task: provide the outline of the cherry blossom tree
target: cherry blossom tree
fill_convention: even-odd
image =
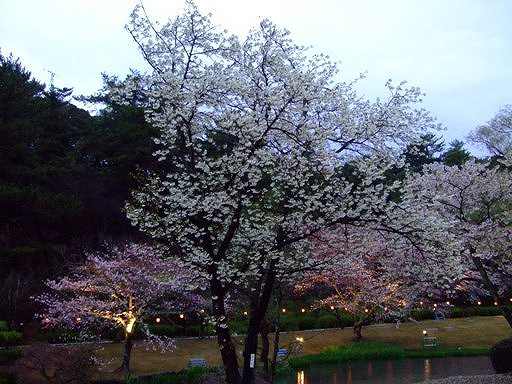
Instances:
[[[506,105],[488,122],[477,127],[469,136],[470,140],[477,144],[482,145],[492,156],[504,156],[512,152],[512,105]]]
[[[112,90],[121,101],[134,92],[144,94],[146,119],[161,132],[155,141],[159,148],[154,155],[167,166],[163,172],[146,172],[146,186],[135,191],[127,209],[128,218],[144,232],[171,247],[182,261],[208,281],[217,336],[228,384],[253,383],[254,370],[250,363],[257,348],[259,328],[265,315],[276,280],[307,268],[310,262],[307,237],[333,224],[383,220],[390,206],[388,196],[400,186],[385,183],[386,170],[394,166],[403,148],[436,125],[428,113],[417,106],[423,96],[418,88],[387,83],[388,96],[373,102],[356,95],[353,82],[339,82],[337,65],[324,55],[311,53],[291,40],[288,32],[265,19],[244,38],[230,35],[213,24],[208,16],[203,16],[192,2],[188,2],[184,14],[161,24],[153,23],[142,5],[135,8],[127,28],[139,47],[150,69]],[[236,352],[227,321],[226,301],[233,289],[242,286],[252,291],[248,333],[245,342],[243,371],[240,375]],[[344,170],[348,162],[352,171],[350,180]]]
[[[416,276],[410,275],[398,270],[396,262],[413,249],[413,245],[380,230],[368,226],[358,227],[340,225],[317,234],[312,241],[312,255],[323,268],[306,274],[296,288],[300,292],[321,288],[327,292],[315,302],[318,307],[328,307],[349,313],[354,319],[354,340],[362,339],[362,327],[378,319],[403,317],[412,307],[416,299],[421,296],[429,285]]]
[[[121,329],[124,333],[124,355],[121,369],[127,374],[130,368],[130,358],[133,345],[133,334],[136,327],[142,330],[153,348],[168,350],[173,347],[172,339],[151,334],[148,327],[144,323],[144,319],[158,313],[174,313],[196,308],[201,302],[200,296],[190,293],[192,275],[174,260],[164,259],[155,248],[140,244],[127,244],[121,247],[110,247],[106,253],[99,254],[95,253],[89,254],[84,264],[76,267],[71,275],[55,281],[47,281],[48,291],[35,299],[44,307],[44,312],[39,315],[45,327],[61,326],[78,331],[83,338],[91,337],[97,330],[102,328]]]
[[[437,258],[439,262],[458,266],[458,278],[461,286],[465,289],[484,289],[498,304],[508,322],[512,327],[512,313],[505,303],[504,293],[512,289],[512,178],[510,172],[505,169],[471,161],[459,167],[450,167],[439,164],[435,164],[425,167],[422,175],[414,174],[410,176],[404,195],[404,203],[407,207],[409,217],[422,217],[425,238],[435,235],[440,239],[438,246],[440,251]],[[417,268],[421,268],[414,259],[409,259]]]

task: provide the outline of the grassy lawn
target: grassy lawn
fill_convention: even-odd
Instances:
[[[365,340],[395,344],[407,350],[418,350],[422,348],[422,332],[425,328],[430,335],[438,338],[440,345],[440,352],[459,347],[470,348],[488,348],[501,339],[512,336],[512,331],[503,317],[499,316],[492,317],[476,317],[451,319],[440,321],[424,321],[417,324],[411,323],[401,324],[397,330],[394,324],[373,325],[363,329],[363,336]],[[138,375],[169,371],[177,371],[185,368],[190,358],[195,357],[201,357],[207,360],[210,366],[216,366],[221,364],[220,357],[215,338],[201,340],[193,339],[177,339],[176,351],[169,353],[161,354],[157,352],[147,351],[142,343],[135,346],[132,358],[134,374]],[[280,346],[285,346],[299,336],[304,338],[304,355],[318,354],[328,347],[345,346],[352,342],[352,328],[317,331],[299,331],[282,334]],[[123,347],[119,344],[107,344],[99,354],[103,357],[115,360],[109,368],[113,368],[120,365],[120,358]],[[419,352],[406,352],[420,356]],[[104,377],[111,376],[105,372]],[[236,340],[241,343],[241,338]]]

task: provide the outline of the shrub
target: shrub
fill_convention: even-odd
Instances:
[[[319,329],[326,328],[335,328],[337,325],[337,319],[335,315],[324,315],[319,317],[316,321],[316,328],[321,328]]]
[[[0,372],[0,384],[16,384],[16,380],[15,376],[11,375],[12,374],[4,373]]]
[[[9,349],[0,349],[0,364],[11,362],[16,360],[22,356],[23,354],[21,350],[16,348],[11,348]]]
[[[314,316],[307,314],[306,315],[300,316],[298,319],[298,324],[299,330],[304,330],[315,329],[317,326],[317,320]]]
[[[512,372],[512,358],[511,360],[512,352],[512,338],[508,338],[499,342],[492,347],[490,355],[491,360],[494,370],[498,373],[505,373]]]
[[[297,317],[295,316],[283,316],[280,321],[280,327],[281,331],[298,331],[299,329],[299,321]]]
[[[92,382],[93,376],[94,360],[92,347],[77,347],[55,346],[49,344],[37,343],[27,348],[24,352],[24,356],[16,362],[16,368],[17,377],[24,383],[39,383],[42,379],[48,383],[63,384],[84,384]]]
[[[202,382],[204,376],[215,371],[211,370],[213,369],[198,367],[194,367],[175,373],[165,373],[153,375],[146,376],[142,376],[134,378],[129,379],[128,384],[198,384]]]
[[[432,310],[428,309],[415,309],[411,311],[411,317],[414,319],[419,321],[424,320],[429,320],[434,318],[434,314]]]
[[[0,331],[0,344],[3,345],[14,345],[18,343],[22,340],[22,335],[20,332],[14,331]]]
[[[2,320],[0,320],[0,331],[7,331],[9,329],[6,321]]]

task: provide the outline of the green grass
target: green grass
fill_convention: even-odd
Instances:
[[[177,373],[167,373],[137,378],[129,379],[128,384],[194,384],[202,382],[203,377],[207,374],[212,372],[212,369],[208,368],[194,367],[195,368],[190,368]]]
[[[342,346],[337,346],[325,348],[321,353],[306,355],[291,358],[288,365],[292,368],[304,368],[314,364],[327,364],[358,360],[380,360],[410,358],[443,357],[454,356],[472,356],[485,355],[489,353],[489,348],[453,348],[441,347],[416,350],[406,349],[398,345],[394,344],[372,341],[364,341]]]

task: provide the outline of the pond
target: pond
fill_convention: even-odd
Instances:
[[[275,384],[409,384],[431,379],[437,379],[452,376],[489,374],[494,372],[489,359],[486,355],[476,357],[456,357],[419,359],[388,360],[378,361],[358,361],[333,365],[319,365],[310,367],[285,377],[280,377]]]

